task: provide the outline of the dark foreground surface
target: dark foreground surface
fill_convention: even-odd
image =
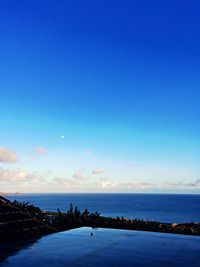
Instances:
[[[78,267],[87,266],[87,267],[94,266],[110,267],[111,266],[149,266],[155,267],[164,266],[181,266],[200,267],[200,237],[196,236],[190,236],[149,232],[105,229],[94,229],[87,227],[83,227],[78,229],[62,232],[45,236],[35,242],[23,247],[9,256],[0,263],[0,267],[13,267],[18,266],[22,267],[43,266],[57,266],[61,267],[68,266]]]

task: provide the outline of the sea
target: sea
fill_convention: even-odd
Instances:
[[[136,219],[134,218],[153,221],[177,223],[196,222],[200,222],[200,194],[191,195],[187,194],[117,194],[113,193],[99,194],[76,193],[54,194],[45,193],[47,194],[29,194],[11,195],[5,196],[12,201],[15,200],[22,202],[29,202],[29,203],[39,207],[43,210],[50,211],[55,211],[59,208],[62,212],[66,212],[69,208],[70,203],[77,207],[82,211],[87,208],[89,211],[93,212],[98,211],[103,216],[120,217],[122,216],[127,218]]]

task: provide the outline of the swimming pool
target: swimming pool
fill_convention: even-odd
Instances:
[[[86,227],[76,229],[45,236],[35,242],[23,247],[22,249],[10,256],[0,263],[0,267],[13,267],[18,266],[23,267],[42,266],[67,267],[71,266],[76,267],[81,267],[85,266],[89,267],[96,266],[106,267],[115,266],[149,266],[155,267],[158,266],[186,266],[195,267],[200,266],[200,237],[170,234],[135,231],[107,229],[98,228],[94,229]]]

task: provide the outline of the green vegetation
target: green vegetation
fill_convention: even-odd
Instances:
[[[67,213],[62,213],[58,208],[58,214],[53,217],[52,224],[53,226],[60,230],[65,230],[79,227],[84,226],[90,226],[95,227],[97,222],[100,220],[100,213],[96,212],[93,213],[89,212],[86,208],[81,214],[81,212],[76,205],[75,209],[71,203],[70,206],[70,207]]]
[[[28,212],[29,213],[36,218],[43,221],[49,220],[48,219],[47,215],[40,209],[40,208],[33,205],[29,204],[29,202],[20,202],[15,200],[15,201],[12,202],[13,205],[19,209],[25,212]]]
[[[54,215],[52,221],[52,225],[56,228],[60,230],[66,230],[79,227],[86,226],[92,227],[111,228],[118,229],[137,230],[158,232],[169,233],[181,234],[194,235],[200,235],[200,223],[175,224],[167,223],[162,223],[154,221],[148,221],[136,219],[129,219],[122,217],[113,218],[111,217],[104,217],[99,215],[101,214],[97,212],[91,213],[87,209],[82,212],[76,206],[75,209],[71,203],[70,207],[67,213],[62,213],[58,208],[58,213]]]
[[[0,236],[1,240],[6,240],[22,238],[35,237],[54,232],[67,230],[86,226],[96,228],[94,227],[121,229],[147,231],[181,234],[192,235],[200,235],[200,223],[194,223],[194,222],[182,224],[161,223],[154,221],[148,221],[136,219],[129,219],[122,217],[116,217],[116,218],[100,216],[100,212],[91,212],[86,208],[82,213],[77,207],[70,204],[69,210],[66,213],[62,213],[58,208],[57,212],[44,212],[39,208],[32,205],[27,202],[20,202],[16,201],[12,202],[0,196]]]
[[[54,228],[49,224],[49,217],[45,214],[38,208],[33,206],[28,203],[21,203],[16,201],[12,202],[3,197],[0,196],[0,242],[7,242],[13,240],[22,240],[34,238],[47,234],[52,233],[58,230]]]

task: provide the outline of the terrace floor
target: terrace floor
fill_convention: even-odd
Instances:
[[[200,237],[194,236],[179,235],[148,232],[123,230],[103,229],[102,228],[94,229],[87,227],[52,234],[41,238],[35,242],[25,246],[5,259],[0,264],[1,267],[13,267],[18,266],[23,267],[42,266],[65,267],[84,267],[98,266],[105,267],[117,266],[156,267],[165,266],[200,267]]]

